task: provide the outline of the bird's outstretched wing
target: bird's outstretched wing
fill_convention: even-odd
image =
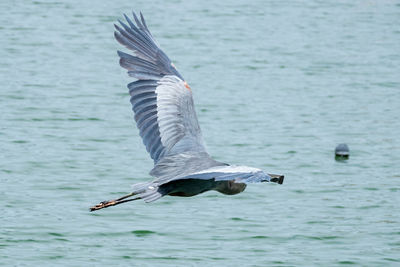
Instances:
[[[183,153],[200,152],[206,152],[194,107],[191,89],[164,52],[159,47],[149,30],[141,13],[139,19],[133,12],[134,23],[125,15],[126,23],[119,21],[121,27],[116,25],[115,37],[119,43],[135,53],[131,55],[118,51],[121,66],[128,70],[129,75],[137,79],[128,86],[136,122],[146,148],[155,164],[164,157]]]

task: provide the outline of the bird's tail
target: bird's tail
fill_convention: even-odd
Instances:
[[[159,189],[158,185],[152,182],[144,182],[146,183],[142,183],[134,184],[132,187],[133,192],[136,192],[137,195],[147,203],[152,202],[162,197],[163,195],[159,190]]]

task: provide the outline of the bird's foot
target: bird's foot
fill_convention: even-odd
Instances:
[[[133,198],[131,199],[126,199],[132,196],[136,195],[136,193],[130,193],[130,194],[120,197],[120,198],[108,201],[103,201],[96,205],[91,207],[90,210],[91,212],[94,211],[112,206],[114,206],[123,203],[140,199],[140,197]]]
[[[116,200],[113,200],[109,201],[103,201],[96,205],[91,207],[90,210],[91,211],[95,211],[100,209],[110,207],[108,206],[113,206],[117,204],[117,201]]]

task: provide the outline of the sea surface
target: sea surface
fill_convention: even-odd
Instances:
[[[0,1],[0,266],[363,266],[400,266],[400,3],[394,0],[282,1],[126,1]],[[210,154],[216,159],[228,163],[263,168],[267,173],[285,174],[285,184],[253,184],[239,195],[227,196],[212,191],[190,198],[166,197],[149,204],[137,201],[92,213],[88,209],[91,205],[129,193],[132,184],[152,179],[148,173],[153,164],[143,145],[133,120],[126,84],[133,81],[118,64],[117,49],[125,50],[113,38],[113,23],[133,10],[142,11],[154,36],[191,86],[202,131]],[[347,143],[350,149],[349,161],[334,160],[334,147],[340,143]]]

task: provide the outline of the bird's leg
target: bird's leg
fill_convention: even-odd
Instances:
[[[270,182],[276,182],[274,183],[282,184],[284,180],[284,175],[268,174],[271,178]]]
[[[138,197],[131,199],[125,199],[135,195],[137,194],[135,193],[131,193],[129,194],[114,200],[100,202],[100,203],[90,208],[90,211],[94,211],[112,206],[114,206],[123,203],[140,199],[140,197]]]

